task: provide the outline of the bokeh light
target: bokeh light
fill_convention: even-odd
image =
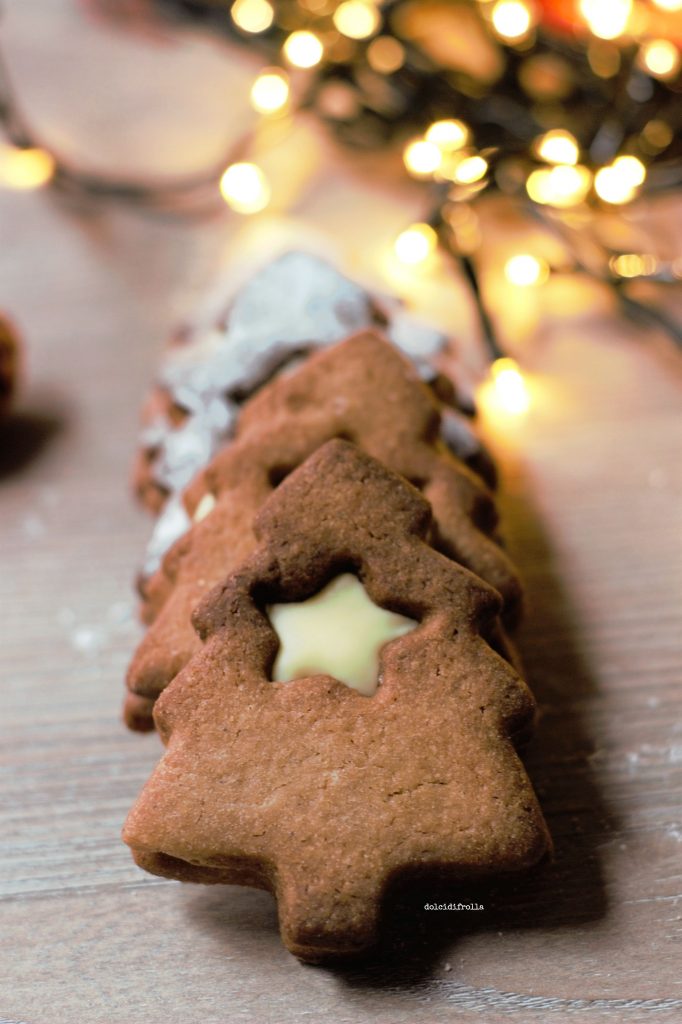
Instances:
[[[236,0],[229,11],[235,24],[245,32],[256,34],[266,31],[272,25],[274,18],[274,10],[272,4],[266,0]]]
[[[324,53],[323,44],[315,34],[306,30],[299,30],[292,33],[287,37],[283,48],[284,54],[289,63],[296,67],[306,69],[311,68],[320,63]]]
[[[470,136],[470,132],[467,126],[459,119],[447,119],[434,122],[425,133],[425,139],[429,142],[434,143],[441,149],[449,152],[460,149],[466,145]]]
[[[517,254],[507,260],[504,266],[504,275],[511,284],[521,287],[528,287],[538,285],[545,282],[549,275],[549,267],[546,261],[531,254]]]
[[[426,177],[434,173],[440,165],[442,160],[441,148],[434,142],[421,139],[409,143],[403,154],[404,163],[410,174],[416,177]]]
[[[253,214],[262,210],[268,205],[271,195],[270,186],[264,173],[257,165],[247,162],[239,162],[228,167],[222,176],[220,183],[220,190],[223,197],[230,208],[242,214]]]
[[[253,107],[259,112],[265,114],[271,114],[279,112],[285,108],[288,102],[290,91],[288,78],[285,73],[276,69],[266,69],[256,79],[253,84],[250,95]]]
[[[585,166],[558,165],[551,168],[541,168],[532,172],[527,180],[526,187],[528,194],[533,201],[545,205],[549,205],[559,208],[566,208],[577,205],[585,199],[592,185],[592,174]]]
[[[333,17],[334,23],[339,32],[350,38],[359,40],[371,37],[378,30],[380,23],[380,15],[375,5],[367,0],[346,0],[336,8]]]
[[[434,253],[438,242],[437,234],[431,226],[425,223],[417,223],[404,230],[396,239],[394,245],[395,254],[400,262],[412,266],[425,263]]]
[[[21,148],[6,144],[0,144],[0,186],[20,190],[29,190],[38,188],[48,183],[54,175],[55,163],[51,155],[40,148]]]
[[[680,53],[676,46],[670,41],[665,39],[657,39],[645,42],[640,51],[640,61],[642,65],[652,76],[664,80],[675,78],[680,69]]]
[[[561,129],[552,129],[539,138],[536,143],[536,150],[539,157],[548,163],[555,164],[574,165],[578,162],[579,154],[579,146],[574,136],[568,131]]]
[[[503,40],[513,42],[520,41],[527,35],[533,24],[533,19],[529,7],[520,0],[498,0],[491,11],[492,23],[496,33]]]

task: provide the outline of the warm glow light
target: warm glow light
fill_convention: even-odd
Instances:
[[[274,10],[271,3],[266,0],[236,0],[230,11],[232,19],[239,28],[250,33],[260,33],[265,31],[272,25],[274,17]]]
[[[486,175],[488,168],[487,162],[482,156],[475,155],[466,158],[461,161],[454,170],[453,179],[460,184],[471,184],[482,179]]]
[[[314,33],[306,30],[300,30],[290,34],[284,44],[284,53],[286,58],[292,65],[302,68],[312,68],[321,61],[324,51],[321,41]]]
[[[682,0],[653,0],[654,5],[663,10],[673,12],[682,10]]]
[[[522,287],[534,286],[543,283],[549,275],[549,268],[545,260],[540,259],[530,254],[517,254],[506,261],[504,268],[505,277],[511,284]]]
[[[370,65],[375,71],[385,74],[389,74],[399,69],[404,62],[405,56],[404,48],[399,41],[389,36],[380,36],[370,43],[367,50],[367,58]]]
[[[590,171],[584,166],[559,165],[554,167],[537,169],[530,174],[526,184],[528,195],[536,202],[561,208],[565,208],[576,205],[584,200],[591,186],[592,178]]]
[[[438,169],[442,160],[441,150],[435,142],[423,140],[418,140],[410,143],[406,148],[403,154],[403,158],[406,168],[413,176],[420,177],[428,176]]]
[[[666,80],[676,76],[680,67],[680,54],[676,46],[670,41],[663,39],[647,41],[642,47],[640,53],[641,62],[648,72],[655,77]]]
[[[493,363],[490,370],[492,386],[492,400],[499,409],[510,414],[519,415],[527,411],[530,405],[530,400],[524,379],[515,360],[508,358],[500,358]]]
[[[430,126],[425,135],[426,140],[436,144],[441,150],[452,151],[460,149],[468,143],[470,133],[468,128],[461,120],[455,119],[436,121]]]
[[[368,38],[376,32],[380,23],[380,16],[376,6],[367,0],[347,0],[337,7],[333,16],[334,23],[339,32],[352,39],[363,39]]]
[[[577,163],[579,155],[579,146],[574,136],[569,132],[562,129],[555,129],[549,131],[537,140],[536,147],[539,157],[548,163],[554,164],[573,165]]]
[[[272,114],[280,111],[286,106],[289,96],[289,83],[286,74],[276,69],[268,69],[261,73],[254,82],[250,94],[253,107],[259,112],[265,114]]]
[[[413,266],[425,262],[435,251],[438,241],[436,232],[430,225],[423,223],[418,223],[403,231],[394,242],[394,250],[400,262]]]
[[[38,188],[45,184],[52,178],[55,168],[54,160],[47,151],[37,148],[28,148],[24,149],[10,145],[0,144],[0,186],[16,189],[27,190]]]
[[[646,177],[646,169],[641,160],[634,156],[630,155],[624,155],[616,158],[613,165],[623,177],[627,179],[632,185],[636,187],[642,184]]]
[[[527,5],[519,0],[499,0],[495,4],[492,11],[492,23],[496,32],[502,39],[514,42],[525,37],[532,25],[531,13]]]
[[[625,31],[628,21],[632,13],[633,4],[632,0],[580,0],[580,11],[592,33],[599,38],[608,40],[617,38]]]
[[[644,182],[646,175],[646,169],[640,160],[633,156],[620,156],[610,165],[602,168],[596,173],[594,182],[597,195],[604,201],[614,205],[625,204],[634,198],[640,185]]]
[[[611,258],[610,262],[610,266],[613,272],[619,276],[625,278],[632,278],[651,275],[658,269],[658,261],[652,254],[642,254],[626,253]]]
[[[247,214],[257,213],[266,207],[270,199],[271,193],[269,184],[262,170],[256,164],[243,162],[234,164],[227,168],[220,181],[220,191],[227,204],[237,212]]]

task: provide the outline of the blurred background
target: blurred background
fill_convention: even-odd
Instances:
[[[531,1020],[564,1011],[574,1020],[677,1020],[682,1012],[679,971],[680,729],[680,331],[681,327],[680,68],[682,5],[678,0],[494,0],[488,2],[275,0],[3,0],[0,13],[0,555],[0,731],[0,1017],[49,1024],[318,1019],[368,1021]],[[525,760],[556,843],[556,860],[542,876],[521,881],[474,920],[399,907],[392,920],[399,942],[385,961],[354,973],[304,968],[280,947],[271,897],[256,891],[182,886],[143,876],[118,838],[123,818],[159,756],[158,737],[129,734],[118,721],[126,666],[140,634],[133,580],[152,526],[128,493],[142,407],[173,340],[210,321],[229,287],[272,254],[292,245],[320,253],[379,296],[391,295],[454,339],[462,387],[477,399],[480,428],[501,469],[499,501],[507,544],[525,579],[528,611],[518,640],[541,718]]]

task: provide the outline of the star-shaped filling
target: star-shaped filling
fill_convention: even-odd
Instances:
[[[415,620],[381,608],[372,602],[358,578],[354,574],[346,573],[338,576],[314,596],[303,602],[272,604],[266,611],[281,644],[271,673],[273,681],[286,682],[312,675],[327,674],[366,696],[372,696],[377,690],[380,650],[389,642],[415,628],[418,624]]]

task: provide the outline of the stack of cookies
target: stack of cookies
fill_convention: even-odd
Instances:
[[[287,359],[251,360],[234,345],[235,366],[230,370],[227,344],[221,397],[230,407],[230,428],[214,432],[205,463],[182,488],[161,490],[156,472],[163,447],[147,445],[135,473],[141,493],[177,507],[170,525],[181,533],[141,582],[143,617],[149,628],[131,663],[124,717],[133,729],[157,728],[167,749],[129,815],[123,835],[139,865],[156,874],[188,881],[253,885],[271,890],[277,900],[282,939],[293,954],[310,961],[365,951],[376,941],[381,900],[394,879],[425,873],[454,882],[526,869],[546,856],[551,844],[540,809],[515,748],[529,733],[535,707],[507,635],[519,616],[520,588],[516,572],[499,543],[489,463],[466,430],[446,428],[461,417],[442,403],[456,398],[456,387],[446,387],[433,352],[405,355],[390,337],[390,322],[366,324],[339,341],[332,329],[288,345]],[[166,440],[206,412],[197,402],[174,413],[172,397],[159,391],[152,406],[166,418]],[[258,382],[249,391],[223,387],[225,378],[244,379],[247,362]],[[328,289],[314,299],[333,328],[329,307],[339,293]],[[266,361],[271,380],[261,383]]]

